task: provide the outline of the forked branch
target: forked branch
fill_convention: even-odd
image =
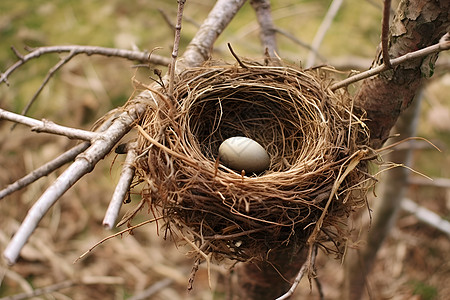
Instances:
[[[26,217],[4,252],[4,256],[9,264],[14,264],[18,257],[21,250],[43,217],[54,203],[75,183],[83,176],[91,171],[99,161],[105,157],[122,137],[139,121],[140,117],[149,107],[149,103],[154,103],[154,98],[151,91],[145,90],[128,102],[121,113],[115,115],[113,120],[103,132],[99,133],[90,132],[85,135],[91,143],[90,147],[76,157],[75,162],[63,172],[53,184],[46,190],[29,211]],[[200,64],[209,57],[209,53],[215,41],[231,20],[245,1],[241,0],[237,1],[219,0],[216,4],[196,35],[183,56],[185,63],[177,65],[176,72],[180,72],[186,67],[192,67]],[[149,61],[149,54],[140,52],[96,47],[64,46],[39,48],[24,57],[17,53],[20,60],[1,75],[0,82],[7,81],[8,76],[26,62],[43,54],[55,52],[69,52],[77,54],[84,53],[89,55],[96,54],[111,56],[117,56],[135,59],[140,58],[144,61]],[[19,116],[21,121],[29,126],[41,126],[38,128],[44,128],[40,122],[27,117]],[[114,208],[114,213],[107,216],[106,223],[110,224],[115,222],[115,212],[118,208]],[[14,121],[18,114],[4,114]],[[125,186],[129,186],[129,177],[127,177]],[[120,193],[119,200],[123,195],[123,188]],[[78,131],[76,137],[83,136]]]
[[[112,123],[110,127],[100,134],[96,139],[92,141],[92,145],[82,154],[78,155],[74,163],[67,168],[42,195],[31,208],[18,230],[8,245],[4,252],[4,256],[9,264],[14,264],[18,257],[21,250],[43,217],[51,207],[67,190],[83,176],[91,171],[97,163],[107,155],[118,141],[128,132],[135,122],[145,111],[147,107],[144,97],[151,92],[147,91],[141,93],[141,99],[138,98],[130,103],[125,111],[120,114]]]
[[[80,54],[93,55],[98,55],[123,58],[134,61],[146,62],[166,66],[170,63],[170,59],[162,56],[150,53],[146,51],[135,51],[122,49],[101,47],[97,46],[69,45],[65,46],[59,46],[41,47],[34,49],[30,49],[30,54],[22,55],[14,48],[14,53],[18,56],[19,60],[0,75],[0,83],[4,82],[8,84],[8,79],[11,74],[30,60],[37,58],[45,54],[54,53],[63,53],[68,52],[73,57]]]
[[[393,67],[403,64],[408,61],[423,57],[450,49],[450,34],[446,33],[440,40],[437,44],[415,51],[406,54],[397,58],[389,60],[391,65]],[[360,73],[350,77],[346,79],[336,83],[330,86],[330,90],[335,90],[349,85],[362,80],[379,74],[391,68],[385,64],[381,65],[376,67]]]

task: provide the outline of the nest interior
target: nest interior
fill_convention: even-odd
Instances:
[[[136,163],[137,180],[146,184],[141,196],[149,205],[153,213],[162,217],[167,231],[194,245],[195,251],[210,254],[217,259],[227,258],[242,261],[266,258],[268,252],[291,245],[307,245],[316,225],[320,230],[313,242],[332,252],[340,253],[347,236],[346,221],[351,211],[364,205],[367,188],[366,164],[358,153],[362,153],[368,138],[364,124],[352,112],[350,99],[346,92],[334,93],[328,89],[330,82],[323,69],[305,71],[290,67],[268,66],[248,62],[240,66],[214,64],[210,63],[202,67],[189,69],[179,75],[172,101],[162,93],[155,93],[155,104],[148,112],[140,125],[145,134],[140,133],[138,139],[140,157]],[[234,136],[245,136],[257,141],[267,150],[271,160],[269,169],[259,174],[242,174],[223,166],[218,157],[218,149],[223,140]]]

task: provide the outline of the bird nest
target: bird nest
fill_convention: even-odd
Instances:
[[[267,66],[248,62],[239,66],[210,64],[186,70],[178,76],[172,98],[162,92],[153,92],[155,103],[139,124],[138,149],[140,155],[136,163],[137,181],[144,183],[142,197],[149,205],[152,212],[163,220],[165,230],[193,247],[200,256],[211,255],[216,259],[226,258],[243,261],[266,258],[268,252],[294,245],[300,246],[314,243],[331,252],[340,253],[348,235],[347,220],[352,210],[365,204],[368,178],[366,158],[368,151],[365,145],[368,139],[364,123],[353,114],[350,98],[345,91],[333,92],[328,88],[331,82],[324,69],[302,70],[291,67]],[[270,157],[270,168],[259,174],[246,174],[228,168],[219,160],[218,149],[223,140],[235,136],[244,136],[255,140],[266,149]]]

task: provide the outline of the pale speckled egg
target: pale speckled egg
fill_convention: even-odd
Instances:
[[[266,150],[257,142],[249,138],[240,136],[238,136],[229,138],[222,142],[219,148],[219,158],[226,167],[239,171],[244,170],[247,174],[252,173],[259,173],[267,169],[270,164],[270,158]]]

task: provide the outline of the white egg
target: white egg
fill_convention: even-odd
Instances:
[[[257,142],[249,138],[240,136],[239,136],[229,138],[222,142],[219,148],[219,155],[223,164],[229,168],[239,171],[244,170],[247,174],[252,173],[258,173],[267,169],[270,164],[270,159],[268,154],[264,148]]]

